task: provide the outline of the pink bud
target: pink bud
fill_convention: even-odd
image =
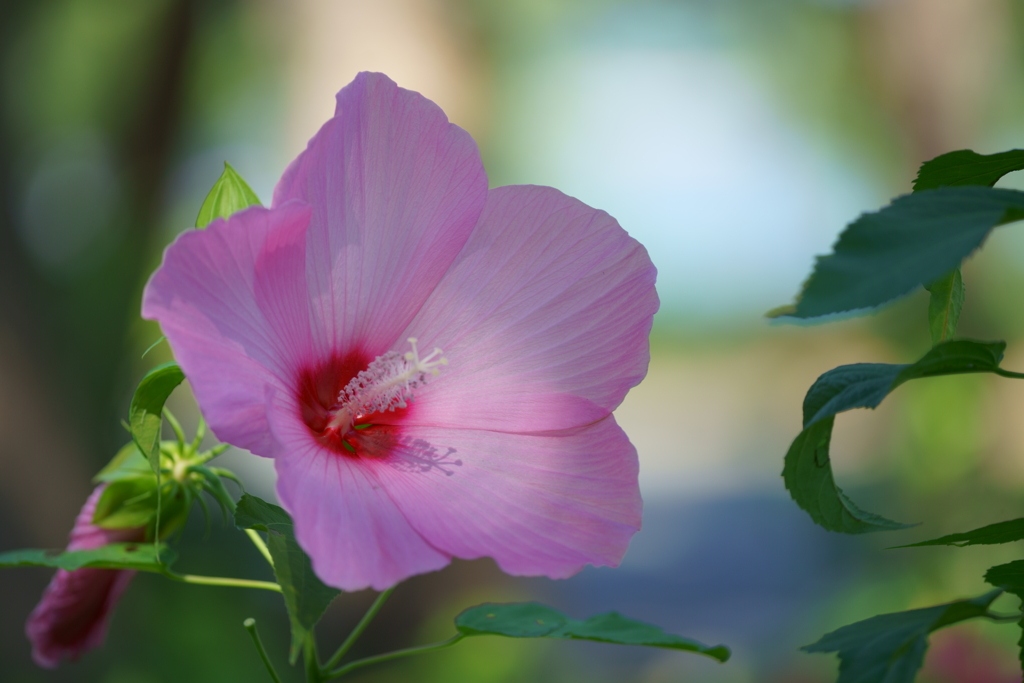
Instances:
[[[58,570],[26,624],[26,633],[33,646],[32,658],[40,667],[55,668],[65,656],[74,661],[86,650],[100,646],[104,640],[110,612],[136,572],[129,570],[83,568],[74,571]],[[69,551],[94,549],[113,543],[143,541],[145,534],[145,528],[103,530],[92,523],[95,507],[106,485],[102,483],[90,496],[76,519],[67,547]]]

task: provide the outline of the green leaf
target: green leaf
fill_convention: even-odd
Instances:
[[[196,221],[196,228],[204,228],[215,219],[227,217],[250,206],[261,204],[260,200],[251,188],[226,161],[224,171],[212,188],[204,201]]]
[[[987,615],[989,606],[1003,591],[995,590],[977,598],[959,601],[933,607],[880,615],[841,628],[825,635],[815,643],[801,648],[808,652],[837,652],[840,660],[840,673],[837,683],[912,683],[923,662],[928,645],[928,635],[936,630],[962,621]]]
[[[911,364],[860,363],[840,366],[821,375],[807,392],[803,406],[804,426],[852,408],[876,408],[889,393],[902,384],[913,379],[947,375],[992,372],[998,369],[1006,346],[1005,342],[983,342],[961,339],[942,343],[932,348],[918,362]]]
[[[136,477],[153,473],[147,459],[140,451],[136,443],[132,441],[122,447],[114,457],[93,479],[94,483],[111,482],[120,479]]]
[[[288,513],[278,506],[266,502],[249,494],[244,494],[235,508],[235,523],[239,529],[252,529],[268,532],[267,545],[274,562],[274,573],[281,587],[291,624],[292,641],[289,660],[294,663],[309,632],[322,616],[327,607],[340,591],[322,583],[313,571],[309,558],[302,550],[295,539],[293,522]]]
[[[614,612],[598,615],[582,621],[574,620],[547,606],[532,602],[503,604],[487,603],[467,609],[457,616],[455,622],[459,633],[465,636],[492,635],[520,638],[545,638],[583,640],[681,650],[703,654],[724,662],[730,658],[730,650],[722,645],[710,647],[694,640],[666,633],[656,626],[626,618]]]
[[[955,334],[965,298],[965,289],[960,268],[956,268],[950,273],[925,287],[930,294],[928,313],[929,328],[932,344],[935,345],[952,338]]]
[[[974,185],[993,186],[1004,174],[1024,169],[1024,150],[1015,150],[989,155],[981,155],[969,150],[960,150],[941,155],[921,165],[913,187],[914,191],[934,189],[943,186],[955,186]]]
[[[786,487],[797,504],[808,513],[817,524],[831,531],[854,534],[905,528],[911,525],[898,523],[858,508],[835,483],[830,462],[830,443],[835,414],[855,408],[875,408],[898,386],[913,379],[935,376],[994,371],[998,369],[1005,347],[1005,342],[980,342],[968,340],[952,340],[935,346],[914,364],[859,363],[837,367],[820,376],[807,392],[803,406],[804,429],[793,442],[785,457],[783,476]]]
[[[934,282],[959,266],[984,240],[995,226],[1024,218],[1024,192],[975,186],[971,187],[944,187],[903,196],[877,212],[864,214],[845,229],[833,247],[833,254],[818,258],[814,269],[792,310],[778,309],[777,314],[808,318],[878,306],[909,292],[917,286]]]
[[[149,371],[140,382],[131,401],[129,412],[129,425],[132,437],[141,452],[146,456],[153,471],[159,473],[160,441],[163,406],[171,393],[185,378],[179,366],[173,361],[158,366]]]
[[[1004,588],[1009,592],[1024,598],[1024,560],[1017,560],[1012,562],[992,567],[986,573],[984,578],[986,582],[998,587]]]
[[[1021,600],[1021,608],[1024,612],[1024,560],[1018,560],[1009,563],[992,567],[985,573],[985,581],[991,584],[1004,589]],[[1024,617],[1017,623],[1021,629],[1022,635],[1018,641],[1019,657],[1022,668],[1024,668]]]
[[[494,603],[486,603],[466,609],[455,618],[455,626],[462,635],[498,635],[521,638],[533,638],[546,636],[566,625],[569,621],[566,616],[551,608],[535,602],[502,604]]]
[[[68,552],[34,549],[25,549],[12,551],[0,554],[0,567],[31,566],[41,566],[58,568],[70,571],[82,568],[125,569],[162,573],[166,573],[175,556],[174,552],[165,546],[156,546],[152,544],[126,543],[117,543],[90,550],[72,551]]]
[[[809,514],[813,521],[827,530],[850,534],[857,534],[906,528],[913,525],[902,524],[860,509],[835,483],[830,462],[829,449],[834,417],[829,417],[812,424],[803,430],[793,443],[786,455],[783,473],[784,483],[794,501]]]
[[[974,545],[988,545],[1001,544],[1024,540],[1024,518],[1020,518],[989,525],[967,532],[951,534],[935,539],[894,547],[902,548],[945,545],[962,547]]]

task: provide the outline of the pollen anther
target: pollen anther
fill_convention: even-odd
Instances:
[[[447,364],[448,360],[440,355],[444,352],[436,347],[426,356],[420,359],[416,337],[409,337],[408,341],[412,349],[404,354],[392,351],[379,356],[349,382],[339,394],[338,401],[339,406],[328,426],[346,432],[352,426],[354,417],[378,412],[393,411],[398,408],[405,408],[412,399],[414,391],[427,383],[428,379],[439,374],[439,367]]]

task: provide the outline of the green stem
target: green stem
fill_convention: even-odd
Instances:
[[[317,651],[314,631],[312,627],[307,633],[304,648],[307,683],[320,683],[324,680],[323,675],[323,671],[320,666]]]
[[[1019,373],[1006,370],[1000,368],[996,368],[993,373],[1004,377],[1018,379],[1024,379],[1024,373]]]
[[[379,594],[373,603],[353,630],[330,659],[324,666],[325,670],[329,671],[338,665],[344,656],[350,649],[375,617],[394,590],[394,588],[386,590]]]
[[[273,582],[232,578],[215,577],[170,573],[166,573],[166,577],[190,584],[233,587],[251,588],[282,592],[281,586]]]
[[[274,683],[282,683],[262,643],[257,631],[254,618],[248,618],[242,624],[249,633],[260,656],[271,678]]]
[[[270,565],[273,569],[274,565],[274,561],[266,544],[258,532],[252,529],[246,529],[245,531],[252,542]]]
[[[354,670],[370,665],[408,656],[430,652],[450,647],[464,638],[463,634],[457,634],[448,640],[426,645],[399,650],[376,656],[353,661],[333,671],[328,672],[324,680],[330,680],[344,675]]]

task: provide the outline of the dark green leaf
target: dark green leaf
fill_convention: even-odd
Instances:
[[[455,624],[460,633],[464,635],[482,635],[487,634],[529,638],[542,637],[550,634],[568,623],[567,617],[552,608],[533,602],[529,603],[510,603],[506,604],[488,603],[466,609],[456,617]]]
[[[840,660],[840,673],[837,683],[912,683],[923,662],[928,645],[928,635],[940,628],[962,621],[986,615],[990,604],[1002,593],[1000,589],[971,600],[964,600],[928,608],[881,615],[843,627],[824,636],[814,644],[801,648],[808,652],[837,652]]]
[[[936,539],[895,547],[899,548],[918,547],[925,546],[952,545],[961,547],[973,545],[988,545],[1001,544],[1024,540],[1024,518],[1021,518],[988,525],[968,532],[951,534]]]
[[[512,603],[506,604],[486,603],[467,609],[456,617],[456,627],[463,636],[494,635],[521,638],[546,638],[588,640],[609,643],[646,646],[689,651],[707,655],[723,662],[729,658],[730,650],[724,646],[709,647],[693,640],[666,633],[656,626],[626,618],[614,612],[598,615],[583,621],[574,620],[551,608],[537,603]]]
[[[1024,560],[1017,560],[1009,563],[992,567],[985,573],[985,581],[995,586],[1004,588],[1009,592],[1024,598]]]
[[[962,309],[965,296],[965,291],[960,268],[956,268],[950,273],[925,287],[930,293],[928,314],[929,328],[932,344],[936,345],[954,337]]]
[[[154,472],[159,472],[160,440],[162,421],[162,410],[165,402],[172,392],[184,379],[184,374],[175,362],[167,362],[154,368],[147,373],[138,386],[131,402],[129,412],[129,425],[133,439],[139,449],[147,458]]]
[[[294,663],[309,632],[322,616],[327,607],[340,591],[322,583],[313,571],[309,558],[302,550],[295,539],[293,523],[288,513],[278,506],[266,502],[246,493],[240,499],[235,510],[235,521],[237,528],[252,529],[268,532],[267,545],[274,562],[274,573],[281,587],[291,623],[292,640],[289,660]]]
[[[817,524],[828,530],[851,534],[865,533],[906,528],[911,525],[901,524],[858,508],[835,483],[830,463],[829,450],[834,418],[830,416],[814,423],[803,430],[786,453],[783,475],[785,485],[795,502],[810,515]]]
[[[981,155],[969,150],[960,150],[941,155],[923,164],[920,168],[913,187],[915,191],[934,189],[943,186],[955,186],[974,185],[993,186],[1004,174],[1024,169],[1024,150],[1015,150],[989,155]]]
[[[165,546],[156,546],[149,544],[119,543],[104,546],[91,550],[65,552],[34,549],[27,549],[12,551],[0,554],[0,567],[29,566],[41,566],[59,568],[70,571],[82,568],[125,569],[163,573],[167,573],[167,568],[174,560],[174,552]]]
[[[944,187],[899,197],[878,212],[864,214],[845,229],[834,246],[832,255],[818,257],[814,270],[802,290],[794,309],[778,309],[774,314],[808,318],[878,306],[909,292],[917,286],[934,282],[954,269],[981,244],[994,227],[1024,217],[1024,192],[984,187]]]
[[[1005,347],[1005,342],[981,342],[969,340],[953,340],[936,345],[914,364],[895,364],[861,363],[840,366],[821,375],[807,392],[803,407],[804,423],[805,427],[817,421],[849,409],[877,407],[890,392],[907,381],[925,377],[995,371],[999,366]]]
[[[803,402],[803,418],[805,427],[843,411],[855,408],[876,408],[889,393],[900,374],[908,365],[872,363],[857,363],[837,367],[821,375],[809,389]]]
[[[204,228],[216,218],[226,218],[235,213],[250,206],[260,204],[260,200],[249,186],[229,164],[225,161],[225,169],[205,199],[196,221],[196,228]]]
[[[109,482],[125,478],[131,478],[149,474],[152,474],[152,470],[146,458],[139,450],[138,446],[132,441],[122,447],[110,462],[94,477],[93,481],[97,483],[102,482]]]
[[[1004,589],[1021,600],[1021,608],[1024,612],[1024,560],[1018,560],[1009,563],[992,567],[986,572],[985,577],[986,582]],[[1024,668],[1024,617],[1018,623],[1022,633],[1021,637],[1018,642],[1019,658],[1022,668]]]
[[[1005,342],[980,342],[968,340],[953,340],[936,345],[915,364],[893,364],[861,363],[841,366],[822,374],[807,392],[803,406],[804,429],[794,441],[786,455],[783,473],[784,482],[795,502],[808,513],[816,523],[829,530],[852,534],[904,528],[908,526],[859,509],[835,483],[831,467],[829,451],[834,417],[837,413],[856,408],[876,408],[890,392],[903,383],[914,379],[945,375],[995,371],[999,366],[1005,347]]]
[[[237,527],[241,529],[254,529],[262,531],[269,531],[273,530],[285,535],[293,533],[293,521],[288,513],[280,507],[269,503],[255,496],[247,494],[239,499],[235,512],[235,522]]]

